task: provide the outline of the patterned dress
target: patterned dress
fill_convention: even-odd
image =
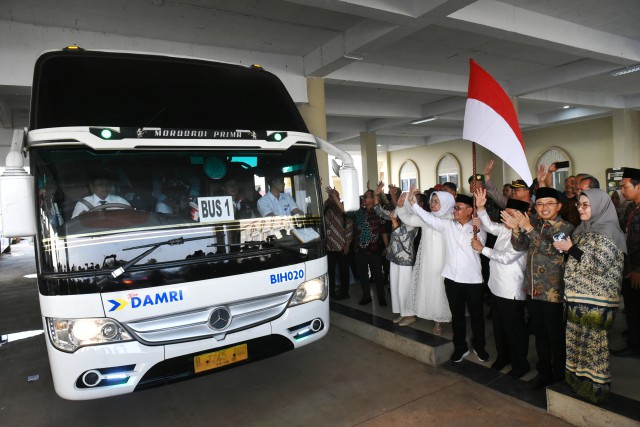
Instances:
[[[609,392],[611,379],[607,331],[612,327],[616,310],[619,304],[623,270],[624,253],[618,249],[610,238],[601,234],[587,232],[580,234],[574,244],[582,253],[581,261],[570,255],[565,266],[565,295],[568,309],[566,335],[566,344],[567,350],[565,379],[578,395],[597,403],[603,400]]]

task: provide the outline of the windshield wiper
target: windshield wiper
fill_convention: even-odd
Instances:
[[[123,248],[123,251],[145,248],[149,247],[149,249],[125,264],[110,272],[110,274],[98,281],[97,285],[102,289],[110,280],[118,277],[124,273],[128,269],[153,252],[161,246],[169,245],[171,246],[183,244],[188,241],[207,239],[211,239],[211,236],[200,236],[202,237],[184,238],[182,237],[152,244],[136,246],[128,248]]]
[[[302,244],[290,245],[286,245],[280,242],[275,235],[268,235],[266,241],[254,242],[263,246],[266,244],[270,244],[278,248],[283,249],[287,251],[299,254],[301,258],[306,258],[308,255],[308,249],[300,246]]]

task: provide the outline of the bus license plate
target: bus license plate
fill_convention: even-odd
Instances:
[[[248,359],[248,351],[247,344],[245,343],[233,347],[197,356],[194,357],[194,367],[195,373],[199,373],[205,371],[214,369],[242,361]]]

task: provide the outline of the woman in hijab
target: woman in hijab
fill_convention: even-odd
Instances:
[[[411,276],[410,296],[408,300],[409,310],[416,315],[405,319],[401,325],[411,324],[416,321],[416,316],[425,319],[434,321],[433,334],[441,335],[442,328],[441,323],[451,321],[451,314],[444,286],[444,278],[441,274],[444,266],[445,256],[444,240],[441,233],[428,225],[411,211],[410,207],[402,208],[406,204],[403,196],[398,203],[398,215],[403,222],[413,227],[421,227],[421,238],[419,247],[416,253],[416,260]],[[455,200],[451,194],[445,191],[435,191],[430,194],[429,205],[431,213],[440,218],[452,219]],[[413,192],[410,192],[410,197],[413,197]]]
[[[582,221],[571,237],[554,243],[555,248],[569,254],[564,275],[566,300],[568,309],[566,339],[567,354],[565,379],[577,395],[598,403],[605,399],[610,390],[611,379],[607,330],[611,328],[616,310],[619,304],[623,270],[624,255],[627,251],[624,235],[619,226],[616,210],[611,199],[605,191],[600,189],[589,189],[582,192],[577,206]]]

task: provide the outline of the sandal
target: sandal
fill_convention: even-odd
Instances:
[[[404,318],[403,316],[399,316],[394,319],[393,318],[393,323],[396,324],[400,323]]]
[[[433,334],[437,335],[441,335],[442,331],[442,327],[441,323],[437,322],[435,322],[435,324],[433,328]]]

